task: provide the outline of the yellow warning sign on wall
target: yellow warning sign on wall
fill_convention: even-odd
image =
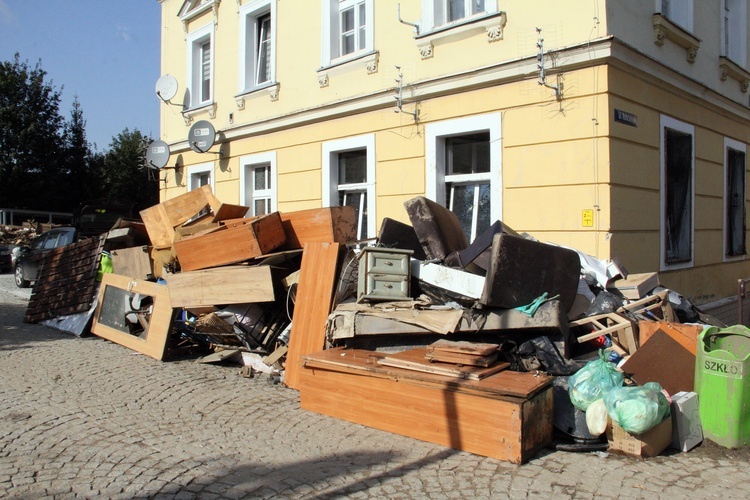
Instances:
[[[594,209],[583,209],[582,212],[582,227],[594,227]]]

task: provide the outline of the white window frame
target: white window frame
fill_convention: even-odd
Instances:
[[[473,19],[498,12],[498,0],[485,0],[485,11],[478,14],[470,14],[470,7],[471,0],[465,0],[468,15],[461,19],[450,22],[445,21],[446,17],[446,0],[422,0],[422,30],[426,32],[441,27],[447,27],[464,23]]]
[[[722,34],[721,55],[729,59],[743,68],[747,68],[747,0],[722,0],[721,4],[721,30]]]
[[[266,165],[270,166],[271,189],[260,192],[258,198],[270,199],[270,214],[278,210],[278,188],[277,165],[277,155],[275,151],[261,153],[242,156],[240,159],[240,204],[250,208],[249,214],[255,215],[255,198],[253,169],[259,166]]]
[[[190,100],[188,104],[188,109],[193,109],[207,106],[213,103],[215,76],[215,54],[214,31],[214,24],[211,23],[188,34],[186,39],[187,45],[186,49],[187,87],[189,92]],[[210,76],[209,95],[207,99],[200,99],[201,88],[202,84],[202,72],[201,47],[206,41],[210,42]]]
[[[277,38],[276,34],[277,26],[276,18],[277,0],[256,0],[243,5],[240,9],[240,32],[239,61],[240,65],[239,72],[239,93],[246,93],[272,85],[276,82],[276,52]],[[258,67],[258,45],[257,47],[259,25],[258,20],[266,14],[270,14],[271,33],[270,44],[269,78],[266,82],[257,83],[256,78]]]
[[[490,184],[491,207],[490,212],[490,224],[502,219],[502,148],[501,127],[502,117],[500,113],[491,114],[460,118],[435,123],[427,124],[425,132],[426,188],[425,196],[443,206],[447,206],[446,191],[446,176],[445,139],[454,136],[461,136],[478,132],[489,132],[490,138],[490,171],[486,177]],[[460,182],[464,176],[450,176],[449,181],[454,182]],[[479,174],[471,174],[471,180],[480,180]]]
[[[376,234],[376,176],[375,139],[374,133],[322,143],[322,177],[323,197],[322,201],[323,207],[339,206],[338,173],[338,153],[365,149],[366,153],[366,161],[367,181],[362,187],[366,190],[367,198],[367,208],[368,218],[366,232],[368,238],[374,238]]]
[[[200,178],[201,174],[209,174],[209,184],[211,187],[212,192],[214,192],[214,173],[213,175],[214,165],[213,162],[198,164],[187,167],[186,171],[188,187],[188,192],[202,187],[195,181]]]
[[[656,0],[656,12],[661,14],[675,24],[692,33],[694,28],[694,0]]]
[[[741,152],[745,154],[745,180],[743,204],[746,206],[747,192],[747,176],[746,172],[747,166],[747,147],[744,143],[725,137],[724,140],[724,176],[723,219],[723,254],[725,262],[742,260],[746,259],[747,255],[733,255],[731,256],[727,254],[728,248],[727,242],[728,236],[728,231],[727,222],[729,216],[727,202],[729,195],[728,189],[729,187],[729,175],[728,150],[732,149]],[[745,245],[747,253],[747,240],[745,234]],[[747,224],[747,220],[744,222]]]
[[[374,51],[374,0],[364,0],[365,6],[366,21],[365,34],[365,46],[349,54],[344,55],[340,55],[340,40],[341,36],[340,21],[340,5],[343,3],[338,0],[322,0],[322,39],[321,66],[326,67],[357,58]],[[343,4],[347,6],[348,2]]]
[[[695,135],[694,126],[663,115],[660,118],[660,144],[659,148],[660,154],[660,255],[659,259],[661,271],[690,268],[694,266],[695,252],[695,161],[696,154],[695,147]],[[690,135],[692,139],[691,172],[691,191],[689,195],[692,201],[690,217],[691,223],[690,246],[691,253],[689,261],[670,264],[666,262],[666,206],[667,202],[666,183],[666,160],[665,141],[667,128]]]

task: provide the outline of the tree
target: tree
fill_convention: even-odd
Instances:
[[[65,183],[64,190],[70,195],[71,205],[66,211],[70,211],[83,201],[98,197],[101,172],[101,162],[92,151],[91,147],[86,138],[86,122],[83,116],[83,111],[77,96],[75,96],[71,112],[70,120],[65,124],[64,132],[65,163],[63,167],[63,174]]]
[[[106,198],[135,203],[139,209],[158,203],[158,182],[150,178],[148,170],[142,164],[146,144],[151,141],[137,130],[130,132],[127,128],[111,140],[110,150],[103,153],[94,152],[86,137],[84,112],[76,95],[68,122],[59,113],[60,93],[45,80],[47,73],[41,69],[41,61],[31,69],[27,62],[22,62],[18,53],[13,61],[0,63],[0,206],[6,208],[72,212],[85,200]]]
[[[52,200],[49,196],[59,178],[59,165],[63,152],[62,129],[64,121],[59,112],[60,95],[50,83],[45,82],[46,72],[41,69],[41,61],[31,69],[27,62],[20,62],[20,56],[16,52],[14,60],[0,63],[0,198],[5,206],[16,208],[56,210],[61,199],[55,195]]]
[[[151,142],[149,138],[144,136],[136,129],[131,133],[127,128],[111,140],[108,151],[104,155],[103,159],[101,179],[103,196],[108,198],[126,200],[135,203],[138,210],[151,206],[159,202],[159,188],[158,181],[150,179],[143,160],[146,145]]]

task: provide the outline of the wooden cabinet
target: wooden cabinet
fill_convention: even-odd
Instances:
[[[410,258],[413,252],[412,250],[374,247],[365,247],[358,256],[359,267],[357,302],[372,301],[384,301],[399,300],[410,298],[410,289],[411,273]]]

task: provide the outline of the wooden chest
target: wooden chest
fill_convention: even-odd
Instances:
[[[301,408],[379,429],[457,449],[518,464],[526,462],[551,442],[553,427],[553,406],[552,377],[504,370],[481,380],[466,380],[390,367],[378,364],[384,353],[362,350],[331,349],[302,357],[303,367],[300,379]]]

